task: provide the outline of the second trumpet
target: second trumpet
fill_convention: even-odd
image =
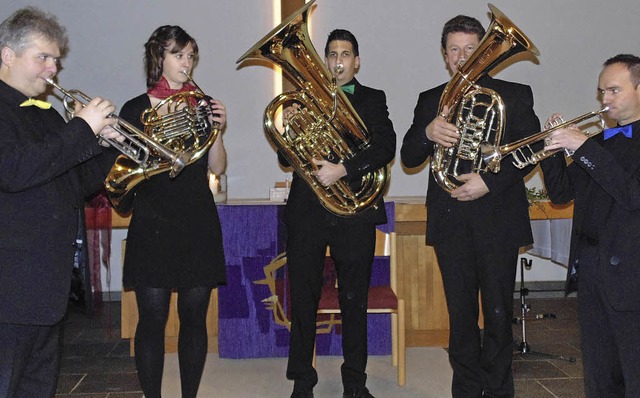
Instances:
[[[560,150],[547,151],[543,150],[535,151],[530,147],[531,144],[542,141],[555,131],[585,122],[596,122],[599,130],[590,132],[582,132],[589,138],[601,133],[605,127],[605,122],[602,115],[608,111],[608,106],[602,109],[584,114],[568,121],[559,123],[548,129],[511,143],[499,146],[493,146],[488,143],[481,144],[481,151],[483,160],[489,170],[496,173],[500,170],[500,163],[503,158],[511,154],[513,157],[513,164],[520,169],[530,165],[534,165],[559,151]],[[570,156],[571,152],[566,154]]]

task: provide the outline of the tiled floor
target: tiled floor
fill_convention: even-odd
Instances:
[[[104,303],[93,317],[89,317],[77,306],[71,305],[65,331],[63,359],[57,397],[92,398],[140,398],[142,394],[137,379],[134,361],[129,355],[129,343],[120,339],[120,302]],[[526,319],[526,339],[530,350],[577,358],[575,363],[528,354],[515,356],[514,369],[516,397],[583,397],[582,364],[580,358],[576,298],[527,299],[531,309],[529,316],[537,314],[554,314],[556,318],[546,317],[536,320]],[[519,344],[522,340],[522,324],[514,324],[514,337]],[[520,300],[515,298],[514,309],[518,316],[521,312]]]

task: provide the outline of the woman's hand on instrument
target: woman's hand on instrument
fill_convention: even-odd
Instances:
[[[481,176],[477,173],[471,173],[467,174],[463,174],[455,178],[465,184],[455,189],[451,193],[451,197],[460,201],[470,201],[478,199],[490,192],[490,191]]]
[[[449,114],[448,106],[444,106],[443,111],[425,128],[426,135],[429,140],[445,147],[450,147],[454,145],[459,141],[460,137],[457,127],[453,124],[447,122],[446,120]]]
[[[219,129],[221,129],[225,126],[226,122],[226,108],[223,103],[218,100],[210,99],[209,101],[211,112],[210,122],[215,122],[219,123]]]
[[[312,159],[315,165],[320,167],[315,171],[313,173],[321,184],[326,187],[332,185],[341,178],[347,175],[346,169],[343,165],[339,163],[335,164],[323,159],[322,160]]]
[[[112,102],[108,100],[97,97],[92,99],[92,100],[81,109],[74,115],[83,119],[88,124],[95,135],[99,134],[106,125],[115,125],[117,121],[113,118],[107,117],[115,113],[116,109]]]

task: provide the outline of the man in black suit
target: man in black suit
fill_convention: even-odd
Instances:
[[[443,281],[450,319],[449,357],[453,370],[452,392],[454,397],[513,396],[514,390],[511,367],[513,351],[512,322],[513,289],[519,248],[533,242],[528,213],[528,204],[523,178],[531,169],[519,170],[509,162],[503,162],[500,173],[470,173],[459,176],[460,186],[449,193],[438,184],[430,172],[427,196],[427,244],[434,246]],[[435,143],[448,148],[456,144],[461,136],[456,126],[446,122],[445,117],[455,110],[443,109],[443,115],[437,115],[440,97],[446,85],[444,84],[420,94],[415,110],[413,123],[403,140],[401,155],[403,164],[408,167],[418,167],[433,155]],[[533,110],[533,97],[530,87],[483,76],[476,84],[495,90],[506,104],[506,124],[502,142],[511,142],[539,131],[539,121]],[[472,54],[485,34],[484,28],[475,18],[458,16],[445,23],[441,40],[443,54],[451,73]],[[479,310],[478,295],[480,290],[484,317],[484,331],[482,339],[478,325]]]
[[[112,122],[107,116],[116,110],[111,102],[98,98],[91,101],[68,123],[48,104],[33,98],[42,95],[47,89],[46,78],[53,78],[57,71],[59,58],[67,43],[65,31],[54,16],[31,7],[17,11],[0,24],[0,327],[0,397],[53,397],[55,393],[61,348],[60,324],[67,307],[78,226],[79,210],[83,210],[85,197],[98,190],[115,157],[104,155],[95,136],[100,134],[111,140],[121,136],[108,125]]]
[[[296,172],[285,209],[285,217],[288,228],[287,252],[292,314],[290,346],[287,374],[287,378],[295,381],[291,398],[313,397],[313,388],[319,379],[312,365],[316,328],[316,315],[322,287],[325,254],[328,245],[338,273],[339,299],[342,317],[342,330],[344,362],[341,369],[345,397],[373,397],[366,388],[367,338],[367,299],[375,246],[375,225],[386,223],[387,219],[382,197],[371,207],[354,216],[344,217],[332,213],[325,209],[311,189]],[[371,137],[369,147],[336,164],[322,158],[315,161],[320,167],[316,173],[318,181],[327,187],[340,179],[356,182],[365,174],[386,166],[394,159],[396,138],[389,116],[384,92],[361,85],[354,77],[360,63],[358,44],[355,37],[349,31],[338,29],[330,33],[325,48],[326,65],[333,72],[339,63],[344,66],[336,79],[365,125]],[[284,111],[287,120],[296,106],[292,106]],[[281,164],[288,165],[280,155]]]
[[[599,76],[598,89],[602,105],[608,107],[607,116],[616,121],[618,126],[590,140],[575,126],[555,131],[545,140],[545,150],[566,149],[573,152],[573,162],[568,166],[561,151],[541,163],[548,193],[553,203],[567,203],[574,199],[574,216],[567,284],[568,289],[574,288],[579,276],[578,291],[579,316],[586,397],[640,397],[640,276],[640,56],[621,54],[607,60]],[[548,123],[558,116],[554,114]]]

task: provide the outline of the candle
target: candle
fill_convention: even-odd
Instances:
[[[216,175],[210,172],[209,177],[209,186],[212,193],[214,197],[215,203],[222,203],[226,202],[227,198],[227,192],[226,175],[222,174],[223,175]]]

